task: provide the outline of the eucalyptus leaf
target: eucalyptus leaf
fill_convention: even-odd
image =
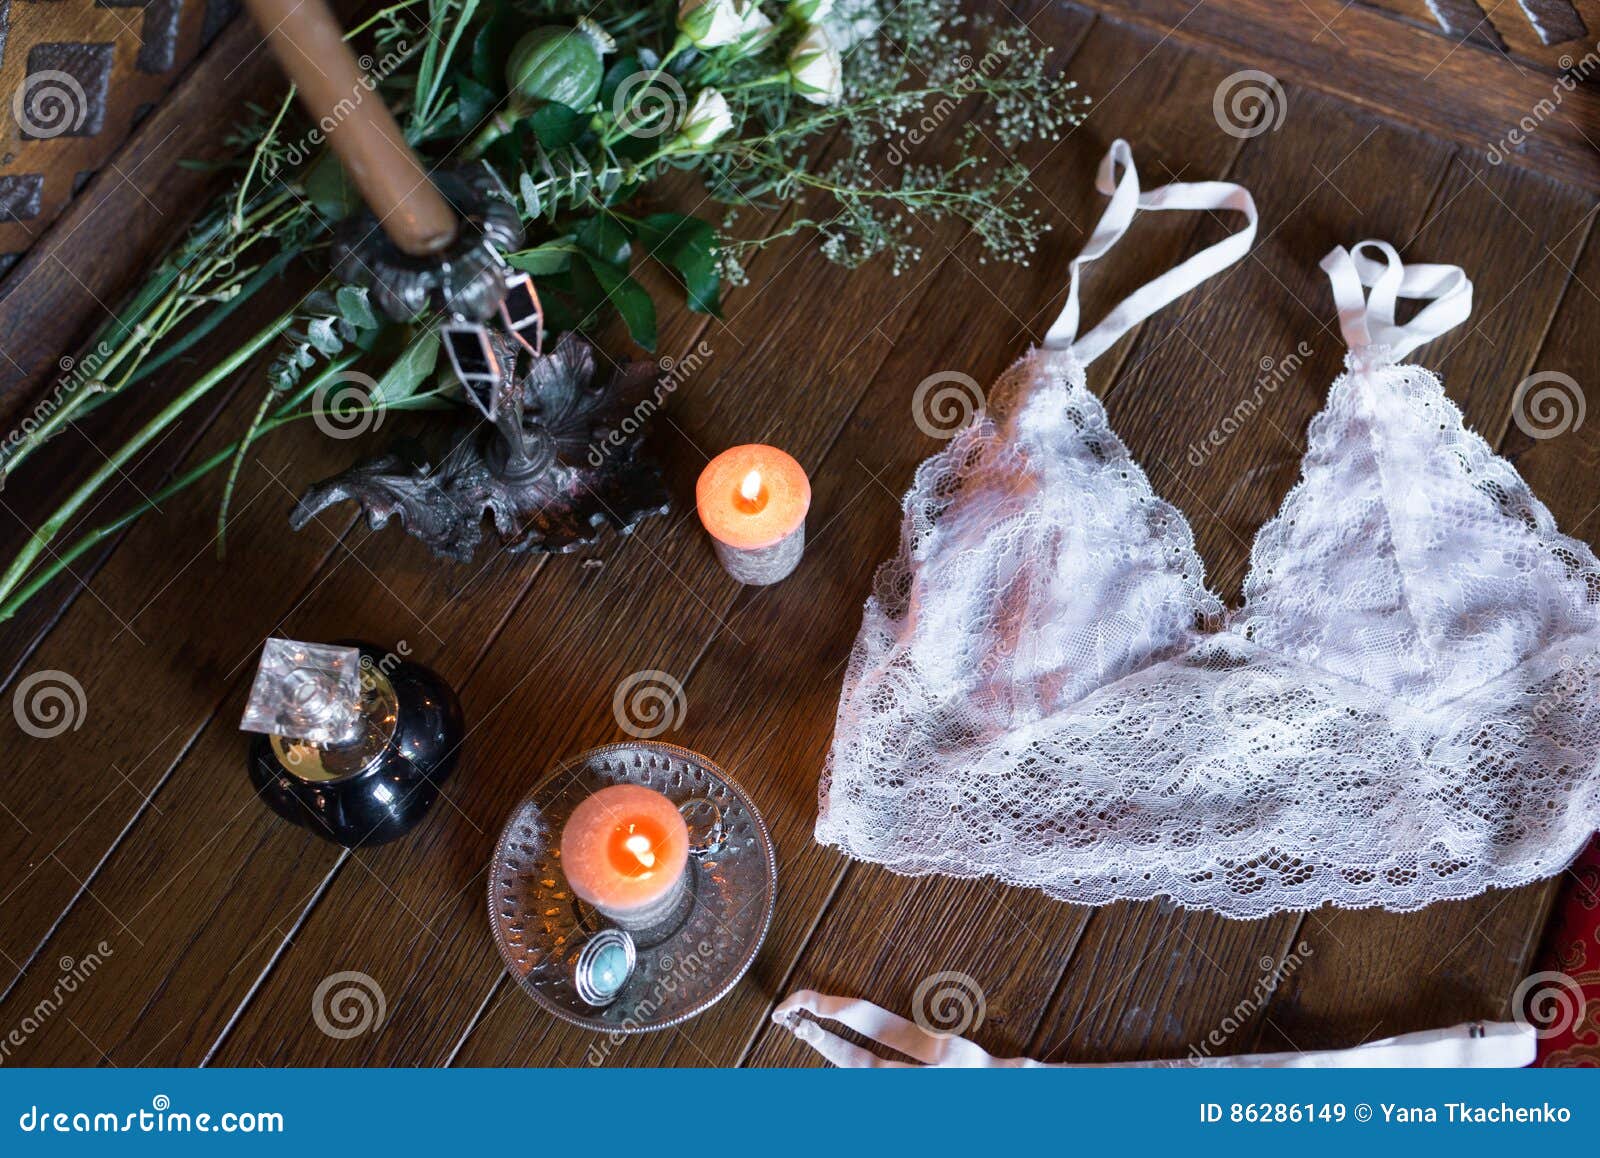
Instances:
[[[365,286],[343,285],[336,290],[335,299],[341,317],[357,328],[363,330],[376,328],[381,324],[371,307],[369,300],[369,290]]]
[[[343,348],[344,342],[335,329],[335,318],[330,315],[313,319],[307,329],[307,337],[312,347],[325,356],[333,356]]]
[[[542,207],[542,202],[537,183],[530,173],[521,172],[518,179],[519,191],[523,201],[523,210],[525,215],[530,218],[537,218],[540,214]]]

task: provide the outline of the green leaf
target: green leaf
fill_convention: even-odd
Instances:
[[[573,244],[571,236],[565,236],[529,249],[518,251],[507,255],[506,260],[514,268],[537,277],[545,277],[567,270],[574,254],[580,252]]]
[[[548,102],[533,112],[528,120],[540,144],[547,150],[561,149],[577,141],[587,127],[589,119],[587,114],[555,102]]]
[[[458,96],[456,113],[459,132],[469,134],[477,128],[494,108],[499,98],[496,91],[467,77],[461,77],[457,79]]]
[[[316,210],[326,218],[333,221],[342,220],[363,205],[360,194],[348,177],[338,159],[333,153],[327,152],[307,172],[304,182],[305,194]]]
[[[616,59],[604,74],[599,95],[599,100],[604,108],[612,108],[616,92],[624,80],[641,70],[641,64],[637,57],[632,55],[625,55]]]
[[[631,252],[631,244],[628,232],[616,218],[607,213],[600,213],[583,221],[574,232],[574,237],[579,247],[592,256],[607,264],[623,267],[627,265]]]
[[[635,232],[649,256],[675,270],[684,281],[689,309],[720,317],[720,280],[716,265],[716,231],[711,224],[699,218],[673,213],[659,213],[645,217],[636,223]]]
[[[530,218],[538,218],[543,208],[543,204],[539,195],[537,183],[529,173],[523,172],[519,174],[519,189],[524,205],[524,214]]]
[[[499,90],[503,89],[506,64],[521,31],[523,18],[510,7],[498,8],[479,31],[475,38],[470,58],[470,73],[472,78],[482,85]]]
[[[430,326],[418,334],[405,348],[396,360],[378,380],[372,393],[374,404],[391,405],[407,399],[433,372],[440,347],[440,339],[437,329]]]
[[[359,330],[376,328],[380,324],[371,307],[368,298],[369,290],[363,286],[345,285],[338,288],[335,295],[336,304],[342,318]]]
[[[657,338],[657,326],[654,306],[647,291],[623,269],[590,256],[588,263],[607,298],[617,309],[627,326],[632,339],[647,351],[654,351]]]
[[[325,356],[333,356],[343,348],[344,343],[335,330],[335,318],[331,316],[322,316],[314,319],[307,328],[307,336],[310,343],[317,351]]]

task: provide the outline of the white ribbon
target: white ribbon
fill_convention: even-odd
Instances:
[[[1142,193],[1128,142],[1119,138],[1113,142],[1097,173],[1096,187],[1111,200],[1078,257],[1069,265],[1069,291],[1064,311],[1048,331],[1042,345],[1052,349],[1071,349],[1085,367],[1139,322],[1245,256],[1255,238],[1258,221],[1256,206],[1249,192],[1237,184],[1215,181],[1171,184]],[[1080,320],[1079,285],[1081,268],[1105,254],[1126,232],[1138,210],[1234,211],[1245,215],[1245,227],[1194,255],[1129,295],[1086,335],[1077,337]],[[1120,178],[1115,174],[1119,164],[1124,168]]]
[[[1396,249],[1385,241],[1368,239],[1348,249],[1336,247],[1319,263],[1329,277],[1344,339],[1353,351],[1386,348],[1395,361],[1465,321],[1471,312],[1472,284],[1461,268],[1453,265],[1403,264]],[[1400,326],[1394,321],[1398,297],[1430,301],[1410,322]],[[1383,265],[1360,254],[1367,247],[1378,249],[1385,259]],[[1371,289],[1371,295],[1363,293],[1363,286]]]
[[[1405,1034],[1342,1050],[1273,1053],[1219,1057],[1198,1056],[1171,1060],[1104,1064],[1044,1063],[1025,1058],[996,1058],[965,1038],[935,1034],[870,1002],[836,997],[801,989],[777,1006],[771,1018],[832,1063],[843,1068],[1246,1068],[1501,1068],[1526,1066],[1535,1060],[1537,1036],[1532,1026],[1517,1023],[1471,1022],[1449,1028]],[[872,1041],[915,1060],[907,1062],[888,1059],[848,1041],[823,1026],[818,1019],[836,1022]]]

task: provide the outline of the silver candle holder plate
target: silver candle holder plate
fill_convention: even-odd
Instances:
[[[741,788],[722,770],[699,754],[670,744],[642,741],[598,747],[561,762],[517,805],[504,826],[491,868],[488,892],[490,924],[507,969],[536,1003],[567,1023],[606,1033],[642,1033],[677,1025],[710,1007],[727,994],[749,969],[772,921],[776,894],[776,857],[766,823]],[[694,900],[680,924],[638,944],[634,970],[614,1000],[598,1009],[581,995],[574,975],[586,943],[609,925],[601,915],[571,892],[559,856],[560,834],[573,809],[595,790],[617,784],[636,784],[659,791],[686,811],[693,835],[696,814],[716,812],[715,838],[688,861]]]

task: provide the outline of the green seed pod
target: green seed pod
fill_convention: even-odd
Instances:
[[[603,79],[602,46],[586,30],[556,26],[544,26],[526,33],[514,47],[507,65],[507,82],[515,102],[530,110],[546,102],[556,102],[574,109],[584,109],[597,97]]]

